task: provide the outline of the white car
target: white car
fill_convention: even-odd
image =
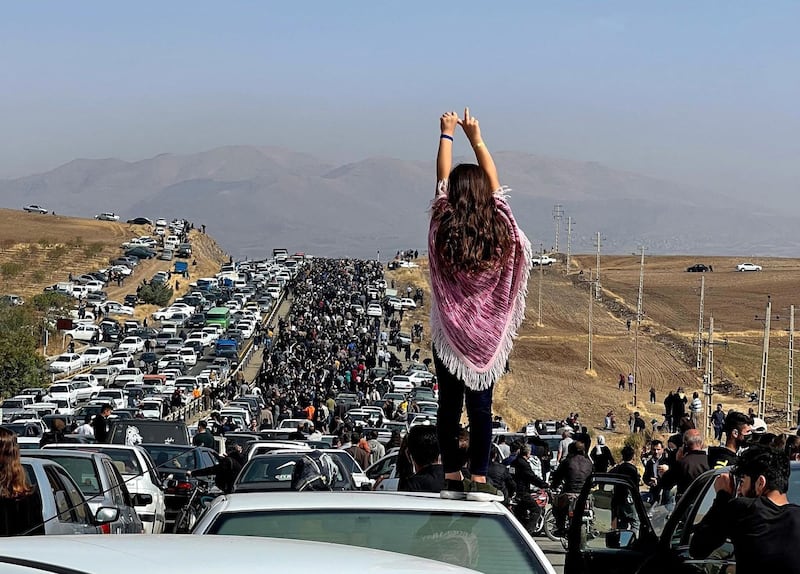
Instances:
[[[170,307],[161,308],[153,313],[152,314],[153,319],[157,321],[162,321],[172,319],[176,315],[186,315],[187,309],[170,306]]]
[[[159,360],[157,364],[159,370],[166,368],[170,361],[179,361],[183,362],[182,357],[176,353],[177,354],[167,354],[162,356]]]
[[[401,305],[402,309],[406,310],[409,309],[416,309],[416,303],[413,299],[409,298],[402,298],[401,301]]]
[[[131,354],[141,352],[144,350],[144,340],[139,337],[126,337],[119,343],[118,350],[120,351],[124,351]]]
[[[114,265],[107,270],[111,273],[117,273],[126,276],[133,274],[133,270],[129,267],[125,265]]]
[[[205,347],[211,346],[214,340],[211,334],[207,332],[203,331],[192,331],[186,339],[186,342],[196,341],[200,343]]]
[[[75,403],[77,400],[77,390],[68,382],[66,383],[59,383],[52,385],[48,388],[48,394],[51,398],[52,402],[61,401],[65,400],[71,403]]]
[[[99,346],[86,348],[82,354],[85,365],[95,365],[106,362],[111,358],[112,354],[108,348]]]
[[[84,365],[83,359],[80,355],[73,353],[65,353],[55,358],[50,364],[48,371],[56,373],[70,373],[81,369]]]
[[[202,515],[192,532],[206,539],[227,533],[270,538],[295,538],[300,532],[303,538],[352,546],[366,546],[377,550],[400,549],[412,555],[440,561],[434,570],[451,568],[455,565],[483,572],[526,572],[532,574],[554,574],[554,569],[529,533],[500,502],[477,502],[462,500],[442,500],[439,493],[313,492],[293,492],[290,497],[280,491],[274,492],[232,494],[216,498]],[[239,483],[247,478],[244,468]],[[307,527],[312,521],[315,527]]]
[[[123,368],[115,378],[115,386],[124,386],[128,383],[134,382],[139,384],[143,384],[144,376],[140,369],[136,368]]]
[[[114,381],[119,370],[119,368],[111,366],[100,366],[92,369],[91,374],[94,375],[99,385],[104,386],[111,386]]]
[[[396,297],[391,297],[387,299],[387,303],[393,310],[398,311],[402,310],[402,300]]]
[[[95,219],[105,221],[119,221],[119,216],[112,212],[104,212],[95,216]]]
[[[138,407],[145,419],[160,419],[163,412],[163,404],[160,399],[152,398],[148,398],[139,403]]]
[[[737,265],[737,271],[741,272],[752,271],[762,271],[762,266],[754,264],[749,262],[745,262]]]
[[[366,315],[372,317],[382,317],[383,313],[383,310],[380,304],[374,303],[370,303],[367,308]]]
[[[407,373],[406,375],[411,382],[416,386],[419,386],[427,382],[431,381],[434,377],[433,373],[418,370],[414,370]]]
[[[218,324],[213,326],[209,326],[203,327],[201,331],[209,335],[210,339],[210,344],[214,344],[219,338],[222,328]]]
[[[192,347],[183,347],[177,353],[182,361],[188,366],[195,366],[197,363],[197,355]]]
[[[99,327],[90,323],[82,323],[70,330],[64,331],[63,335],[78,341],[91,341],[96,336],[98,340],[102,338]]]
[[[106,301],[102,306],[107,314],[114,314],[134,316],[134,310],[132,307],[124,305],[118,302],[114,301]]]
[[[80,375],[70,381],[70,383],[76,391],[77,401],[88,401],[94,398],[104,388],[97,384],[97,382],[94,376],[89,374],[84,375]],[[83,379],[78,379],[78,377],[91,377],[93,382]]]
[[[391,387],[394,392],[407,392],[412,390],[416,386],[411,380],[409,376],[403,375],[394,375],[391,380]]]
[[[124,408],[126,405],[125,395],[121,389],[104,389],[97,393],[93,400],[111,404],[113,409],[117,409]]]
[[[114,368],[117,370],[117,374],[119,374],[119,371],[128,367],[129,361],[129,357],[112,357],[108,362],[106,366],[110,368]]]

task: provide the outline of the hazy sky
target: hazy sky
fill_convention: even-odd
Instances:
[[[188,153],[231,143],[277,145],[347,162],[376,154],[422,160],[434,154],[440,112],[471,106],[491,147],[588,160],[736,194],[776,199],[797,191],[800,180],[800,3],[793,1],[576,2],[560,1],[283,1],[4,1],[0,2],[0,119],[0,176],[16,176],[49,169],[76,157],[146,158],[164,152]]]

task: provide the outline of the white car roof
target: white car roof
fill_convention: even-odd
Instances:
[[[228,536],[199,537],[190,535],[146,536],[132,534],[111,536],[38,536],[0,539],[0,555],[7,558],[23,559],[55,566],[85,571],[90,564],[111,564],[116,574],[139,573],[147,570],[157,573],[185,570],[187,556],[202,555],[203,570],[229,571],[233,556],[239,564],[260,564],[267,556],[272,570],[295,569],[305,556],[325,556],[326,569],[335,572],[387,573],[421,573],[436,572],[465,573],[474,571],[443,563],[400,554],[357,547],[295,540]]]
[[[507,512],[499,502],[478,502],[462,500],[443,500],[438,493],[408,493],[377,491],[371,492],[353,491],[351,492],[281,492],[276,497],[274,493],[243,493],[227,495],[221,502],[220,512],[237,512],[255,510],[324,509],[340,509],[345,508],[378,510],[385,509],[400,509],[426,511],[465,512],[485,514],[501,515]]]

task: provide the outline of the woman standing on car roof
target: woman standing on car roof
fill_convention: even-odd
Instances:
[[[440,117],[441,132],[437,160],[437,191],[433,202],[428,242],[433,300],[431,320],[434,359],[439,385],[438,431],[446,482],[442,498],[465,498],[475,500],[503,500],[502,493],[486,482],[491,442],[493,385],[504,372],[516,332],[524,317],[527,282],[532,259],[530,243],[518,226],[506,201],[506,189],[501,188],[494,162],[482,139],[478,122],[466,108],[462,119],[453,111]],[[460,124],[475,153],[478,165],[462,164],[451,170],[453,137]],[[469,457],[470,480],[463,478],[458,446],[459,424],[465,399],[470,426]]]
[[[20,460],[20,452],[15,433],[0,427],[0,536],[12,536],[24,534],[45,534],[42,512],[42,505],[41,498],[35,487],[28,483],[27,476]]]

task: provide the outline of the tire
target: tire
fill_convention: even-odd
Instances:
[[[176,518],[173,530],[174,534],[184,534],[189,533],[192,525],[192,513],[190,509],[184,506],[179,513]]]
[[[555,542],[560,540],[560,537],[555,535],[556,525],[555,518],[552,511],[552,508],[548,508],[544,515],[543,519],[544,523],[544,533],[548,539]]]

